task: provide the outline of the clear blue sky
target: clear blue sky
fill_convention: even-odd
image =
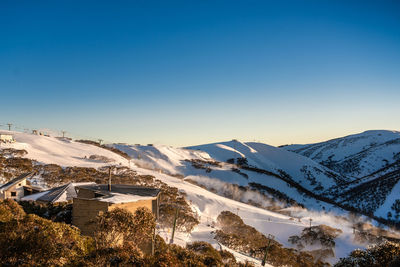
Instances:
[[[400,130],[400,1],[200,1],[0,1],[0,124],[10,122],[25,128],[48,128],[85,136],[97,137],[116,142],[143,143],[161,143],[180,146],[227,140],[235,138],[245,141],[257,140],[274,145],[313,142],[370,129]]]

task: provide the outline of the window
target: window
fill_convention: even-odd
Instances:
[[[11,196],[14,197],[16,196],[16,192],[11,192]]]

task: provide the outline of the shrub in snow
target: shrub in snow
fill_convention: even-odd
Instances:
[[[394,211],[396,220],[400,219],[399,218],[400,212],[400,199],[396,199],[392,206],[391,207],[392,210]]]
[[[151,212],[146,208],[138,208],[135,212],[135,214],[123,209],[115,208],[117,209],[100,214],[93,223],[96,230],[94,234],[94,238],[97,249],[101,249],[110,248],[118,246],[122,243],[131,241],[143,250],[148,251],[152,239],[153,231],[155,227],[155,219]]]
[[[115,160],[101,155],[91,155],[90,154],[89,159],[92,160],[100,162],[105,163],[115,162]]]
[[[22,157],[29,153],[26,150],[22,149],[21,150],[12,148],[5,148],[1,150],[0,149],[0,154],[1,154],[6,157]]]
[[[102,145],[98,142],[90,140],[76,140],[76,142],[78,142],[93,145],[109,150],[129,160],[132,157],[129,157],[129,155],[122,151],[114,147],[109,146],[105,145]]]
[[[222,244],[230,248],[252,256],[261,260],[264,257],[265,251],[268,247],[268,253],[267,262],[274,266],[288,266],[297,267],[326,266],[326,264],[320,261],[315,261],[312,255],[308,253],[282,247],[282,244],[274,240],[270,240],[265,236],[253,227],[246,225],[240,217],[228,211],[224,211],[217,217],[218,226],[220,229],[216,231],[215,239],[219,241]]]
[[[336,267],[380,267],[384,266],[391,267],[399,266],[400,252],[400,245],[396,243],[390,242],[386,242],[379,245],[372,246],[363,251],[358,249],[351,252],[349,256],[345,258],[341,258],[339,262],[334,265]]]
[[[195,226],[199,223],[199,221],[196,215],[191,208],[187,202],[183,193],[179,192],[177,188],[167,186],[166,184],[161,187],[160,206],[159,208],[160,212],[159,222],[162,227],[171,228],[173,227],[173,224],[176,213],[176,209],[178,209],[177,227],[180,231],[191,232]]]
[[[335,248],[335,243],[334,239],[339,236],[342,232],[342,230],[338,229],[325,225],[319,225],[317,226],[308,227],[303,229],[301,236],[293,236],[289,237],[289,242],[296,245],[301,249],[309,245],[313,245],[318,244],[324,247],[329,248]]]
[[[8,179],[11,179],[25,173],[30,172],[34,169],[33,168],[34,163],[32,160],[24,158],[16,157],[7,157],[3,155],[0,152],[0,177],[4,177]]]

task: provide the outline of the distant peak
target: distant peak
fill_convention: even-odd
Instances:
[[[367,130],[361,133],[364,134],[372,134],[387,133],[400,133],[400,132],[392,130]]]

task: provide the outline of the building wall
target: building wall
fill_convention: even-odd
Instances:
[[[93,191],[91,190],[86,189],[82,188],[78,188],[77,197],[79,198],[83,198],[90,199],[95,197],[95,195]]]
[[[24,198],[24,189],[23,187],[27,185],[27,183],[26,179],[25,179],[12,186],[6,190],[0,195],[0,199],[9,199],[20,200],[23,196]],[[12,192],[16,192],[16,196],[12,196]]]
[[[131,212],[131,213],[135,213],[135,212],[139,207],[143,207],[147,208],[151,211],[153,212],[153,207],[152,202],[153,200],[149,199],[151,200],[143,200],[134,202],[115,204],[111,204],[109,207],[109,211],[114,210],[112,209],[119,208],[124,209]]]
[[[154,215],[155,217],[157,212],[158,214],[158,208],[155,213],[154,209],[153,211],[153,205],[154,201],[158,202],[156,197],[153,199],[145,200],[134,202],[117,204],[113,204],[109,206],[109,211],[118,208],[124,209],[134,214],[137,209],[143,207],[144,207],[150,210]],[[148,242],[139,247],[145,253],[150,254],[151,252],[151,242],[149,239]]]
[[[78,227],[84,235],[91,235],[95,229],[94,228],[94,224],[90,223],[93,219],[94,220],[99,213],[108,211],[109,203],[99,201],[95,200],[87,199],[74,198],[73,201],[72,220],[72,224]]]
[[[157,218],[158,212],[158,198],[156,197],[153,199],[143,200],[134,202],[113,204],[96,200],[97,199],[88,199],[74,198],[73,201],[72,220],[72,224],[78,227],[84,235],[91,235],[94,231],[94,225],[89,222],[95,219],[97,215],[101,212],[111,211],[114,209],[119,208],[124,209],[134,214],[139,207],[147,207]],[[157,206],[153,205],[156,200]]]

